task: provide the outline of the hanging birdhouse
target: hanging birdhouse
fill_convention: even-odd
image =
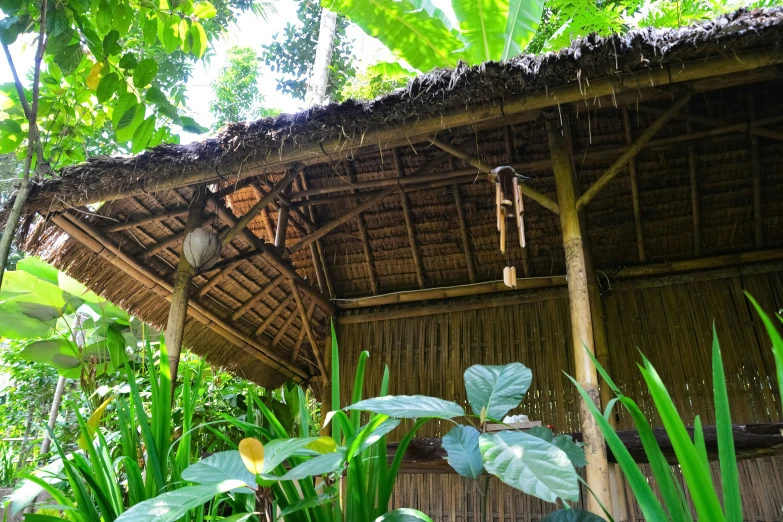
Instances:
[[[185,237],[183,245],[183,251],[186,258],[193,267],[200,271],[208,269],[216,264],[220,256],[221,245],[219,239],[216,234],[204,228],[197,228]]]
[[[489,181],[495,184],[496,190],[496,202],[497,226],[500,233],[500,249],[502,253],[506,253],[506,219],[508,214],[513,212],[519,233],[520,245],[523,249],[526,245],[524,229],[524,209],[520,181],[530,179],[516,173],[512,167],[506,166],[494,168],[489,174]]]

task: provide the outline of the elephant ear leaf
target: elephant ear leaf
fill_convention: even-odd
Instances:
[[[442,446],[446,450],[449,463],[453,469],[462,476],[472,478],[476,478],[482,473],[483,469],[482,457],[479,448],[479,431],[475,428],[471,426],[456,425],[442,438]]]
[[[32,342],[24,347],[20,353],[21,358],[27,361],[47,364],[57,369],[60,374],[68,378],[78,378],[80,374],[81,362],[80,352],[78,346],[70,340],[60,338]]]
[[[473,65],[491,60],[501,60],[504,48],[504,33],[506,29],[509,12],[509,0],[452,0],[452,6],[459,24],[460,34]]]
[[[492,366],[476,365],[472,366],[465,371],[464,377],[468,400],[474,413],[479,416],[484,409],[487,418],[491,419],[500,420],[512,409],[518,406],[532,382],[532,371],[520,363],[513,363],[502,366]]]
[[[422,512],[414,509],[406,508],[400,508],[386,513],[377,518],[374,522],[432,522],[431,518]]]

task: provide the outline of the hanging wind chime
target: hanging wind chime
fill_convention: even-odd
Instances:
[[[500,251],[505,254],[507,249],[507,235],[506,230],[508,214],[513,211],[519,234],[520,247],[525,248],[526,244],[524,228],[524,209],[520,181],[530,179],[520,175],[510,166],[501,166],[492,170],[489,174],[489,181],[495,184],[496,190],[496,203],[497,225],[500,236]],[[508,262],[503,272],[505,285],[515,289],[517,285],[516,268]]]

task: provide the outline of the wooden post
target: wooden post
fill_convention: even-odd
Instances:
[[[400,195],[404,218],[416,272],[416,277],[419,288],[423,289],[425,285],[424,271],[419,252],[418,244],[413,223],[413,216],[410,207],[410,203],[407,195],[402,191]],[[393,159],[398,179],[405,177],[404,168],[401,155],[398,149],[393,149]]]
[[[194,269],[188,261],[182,251],[175,275],[175,280],[166,329],[165,336],[170,362],[170,369],[172,388],[172,395],[176,386],[177,374],[182,345],[185,323],[188,313],[189,292],[193,277]],[[203,186],[197,186],[195,196],[187,220],[183,237],[199,227],[202,221],[207,200],[207,188]]]
[[[692,212],[693,236],[694,257],[700,257],[702,253],[702,242],[700,222],[700,210],[695,148],[692,144],[688,149],[689,180]],[[692,132],[692,125],[690,121],[686,121],[686,133]]]
[[[586,391],[596,405],[600,406],[600,399],[597,372],[587,352],[594,353],[594,346],[589,295],[584,252],[572,174],[572,159],[556,119],[556,114],[545,120],[553,166],[566,262],[571,326],[575,365],[576,380]],[[586,476],[587,483],[597,498],[587,497],[586,507],[591,512],[599,516],[603,515],[599,502],[607,506],[611,505],[608,465],[605,443],[597,424],[586,404],[580,401],[580,415],[587,459]]]
[[[754,243],[756,249],[761,249],[763,244],[763,232],[762,209],[761,210],[762,200],[761,167],[760,152],[760,138],[754,134],[751,138],[752,183],[753,192]],[[752,86],[748,86],[748,103],[749,121],[754,121],[756,117]]]
[[[628,164],[635,226],[638,256],[641,262],[646,262],[646,254],[644,244],[643,232],[641,216],[639,192],[637,178],[635,159],[632,158]],[[630,112],[626,106],[623,110],[624,130],[625,130],[626,142],[629,145],[633,144],[633,139]]]

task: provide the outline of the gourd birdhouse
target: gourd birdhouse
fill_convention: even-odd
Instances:
[[[195,268],[200,271],[208,269],[216,264],[220,256],[221,245],[219,239],[216,234],[204,228],[196,228],[185,237],[183,245],[183,253],[190,264]]]

